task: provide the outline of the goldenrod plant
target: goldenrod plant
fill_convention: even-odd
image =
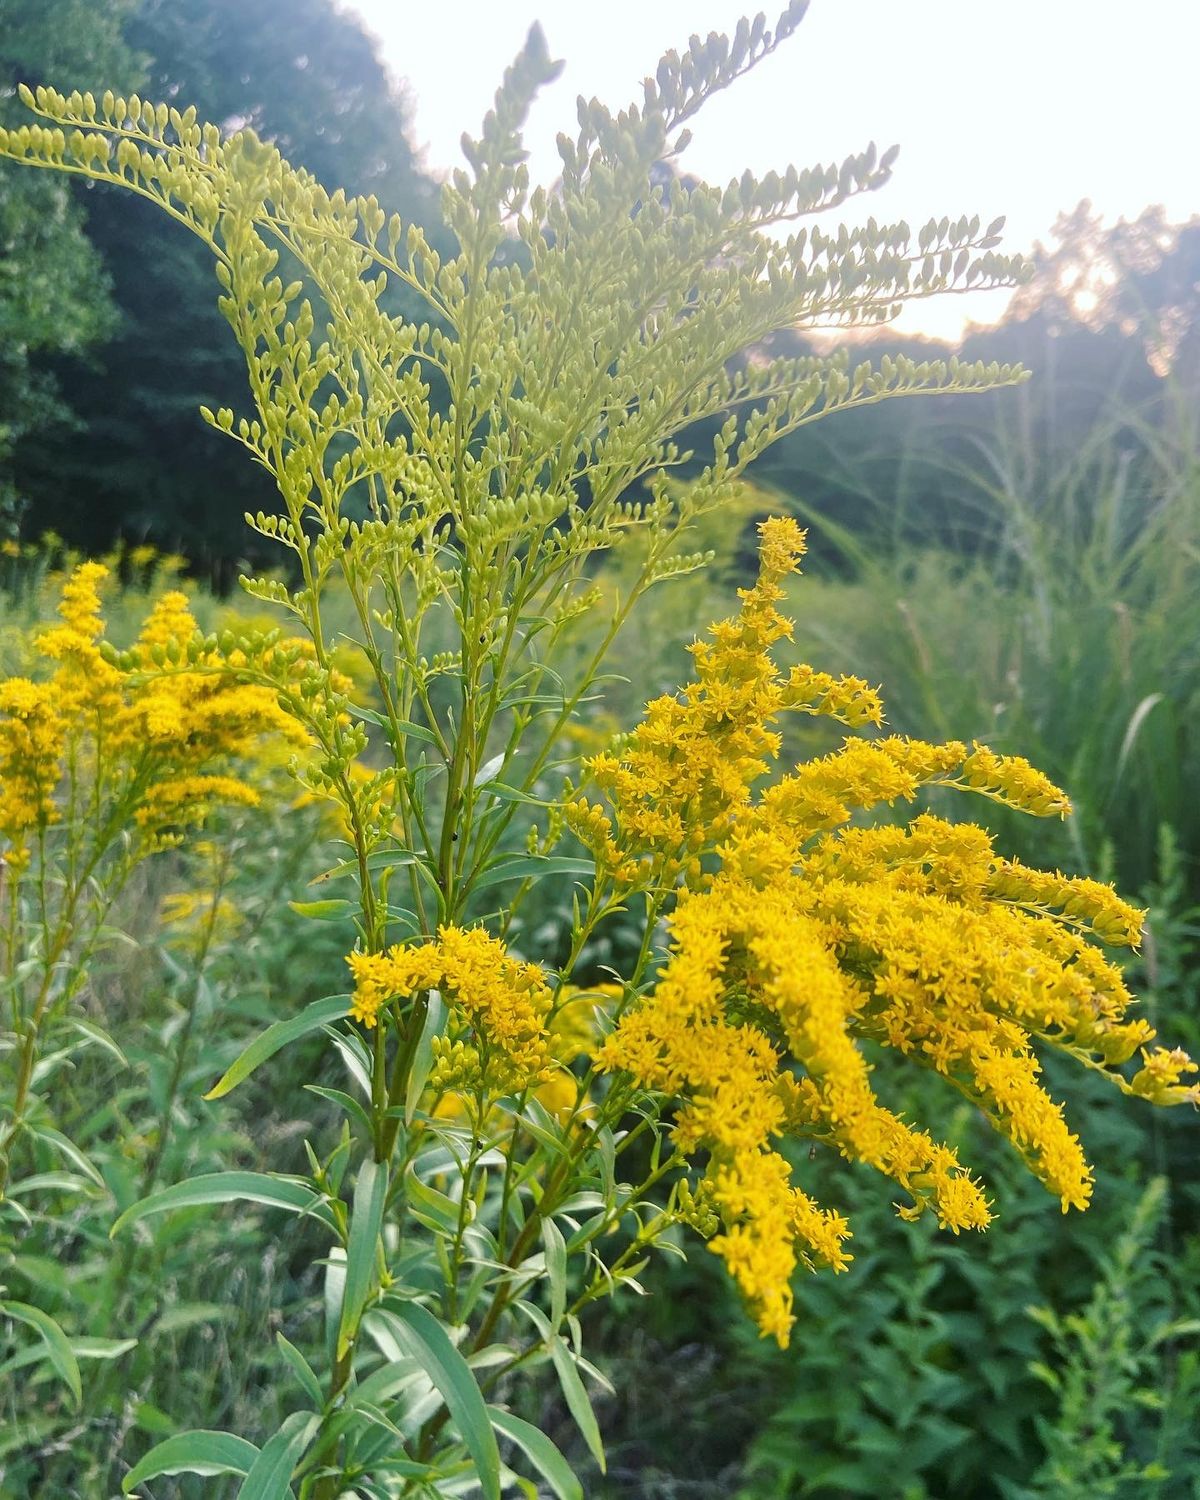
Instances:
[[[281,744],[301,748],[304,732],[282,708],[277,690],[240,681],[226,669],[237,657],[198,633],[185,596],[175,589],[159,595],[130,649],[118,652],[104,637],[103,600],[109,569],[99,562],[83,562],[61,579],[57,622],[30,633],[25,655],[32,674],[0,678],[0,945],[3,955],[5,1077],[0,1125],[0,1254],[25,1280],[38,1262],[43,1226],[56,1224],[58,1205],[84,1203],[107,1184],[88,1149],[61,1127],[71,1091],[68,1080],[92,1049],[125,1056],[109,1030],[82,1001],[122,932],[117,924],[129,889],[148,862],[181,847],[189,832],[219,812],[254,806],[279,769]],[[76,1404],[83,1398],[79,1359],[105,1360],[129,1347],[128,1341],[88,1334],[72,1340],[45,1309],[20,1297],[0,1296],[0,1315],[27,1331]],[[5,1375],[28,1364],[28,1348],[4,1363]],[[173,1101],[166,1098],[158,1155]]]
[[[117,1238],[181,1208],[248,1198],[323,1232],[324,1344],[279,1346],[298,1390],[294,1409],[274,1433],[176,1432],[129,1465],[125,1493],[169,1474],[239,1475],[242,1500],[534,1492],[524,1469],[564,1500],[583,1490],[550,1438],[516,1412],[522,1371],[548,1365],[597,1464],[604,1462],[580,1315],[698,1232],[725,1261],[762,1333],[787,1343],[794,1271],[847,1265],[851,1226],[803,1190],[780,1146],[789,1138],[873,1166],[897,1183],[909,1218],[928,1211],[953,1232],[986,1226],[992,1205],[952,1149],[887,1107],[870,1085],[873,1049],[892,1047],[969,1099],[1067,1208],[1086,1206],[1093,1178],[1078,1141],[1039,1081],[1039,1050],[1054,1047],[1155,1104],[1197,1098],[1186,1055],[1152,1046],[1106,947],[1138,942],[1142,917],[1105,886],[1033,870],[998,855],[984,830],[931,815],[874,828],[858,814],[950,786],[1044,817],[1068,814],[1068,798],[1025,762],[967,744],[928,744],[883,734],[880,696],[864,681],[776,667],[770,650],[791,628],[776,607],[804,546],[794,521],[762,523],[758,581],[694,649],[696,682],[652,702],[632,733],[580,761],[574,721],[598,690],[608,648],[652,585],[706,565],[692,539],[703,518],[739,501],[750,464],[780,438],[835,412],[900,396],[991,391],[1025,378],[1015,366],[763,355],[773,330],[880,324],[914,298],[1022,280],[1024,264],[995,250],[1000,225],[965,219],[826,230],[802,222],[888,180],[895,150],[711,187],[681,172],[692,117],[790,37],[806,6],[793,2],[771,31],[761,17],[663,58],[638,104],[618,114],[583,100],[555,188],[530,187],[520,131],[533,94],[557,72],[535,28],[442,198],[457,250],[448,260],[374,200],[328,191],[247,131],[224,137],[189,109],[40,88],[22,97],[41,122],[0,134],[3,156],[122,188],[155,202],[212,251],[223,311],[246,357],[252,408],[202,413],[275,477],[283,508],[247,520],[286,552],[294,579],[246,578],[246,591],[291,617],[305,650],[263,636],[227,644],[218,679],[271,698],[305,752],[292,762],[305,794],[334,804],[345,847],[302,916],[355,922],[347,991],[281,1016],[253,1039],[209,1093],[220,1100],[289,1043],[327,1032],[348,1070],[340,1137],[308,1144],[306,1173],[208,1173],[158,1188],[118,1216]],[[784,715],[824,715],[857,731],[829,755],[770,781]],[[545,953],[524,914],[537,890],[558,892],[573,913],[566,947]],[[155,692],[166,716],[205,643],[165,649]],[[636,927],[637,949],[618,973],[599,967],[595,946],[615,918]],[[637,562],[597,583],[597,560],[623,546]],[[418,324],[391,311],[396,287],[428,308]],[[689,434],[719,419],[710,452],[695,454]]]
[[[259,795],[243,764],[282,737],[296,742],[303,734],[272,689],[241,683],[228,673],[216,642],[199,636],[182,592],[163,593],[148,616],[133,649],[119,654],[103,640],[100,590],[108,570],[98,562],[80,564],[63,584],[58,623],[35,635],[34,650],[50,670],[43,680],[11,676],[0,681],[0,835],[4,836],[2,927],[16,1077],[0,1139],[0,1192],[8,1183],[13,1152],[28,1123],[44,1028],[62,1014],[86,979],[91,950],[102,939],[107,915],[143,859],[175,846],[217,807],[252,805]]]

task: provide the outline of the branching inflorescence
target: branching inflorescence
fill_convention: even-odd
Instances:
[[[311,1401],[251,1460],[316,1500],[347,1492],[438,1494],[466,1458],[490,1500],[503,1482],[496,1431],[518,1443],[562,1495],[580,1493],[549,1442],[485,1399],[521,1366],[549,1362],[598,1461],[603,1455],[582,1382],[581,1309],[625,1284],[687,1223],[711,1237],[765,1333],[787,1342],[796,1267],[846,1266],[848,1223],[797,1185],[780,1146],[797,1137],[877,1168],[949,1230],[985,1227],[991,1206],[954,1151],[880,1101],[871,1083],[871,1048],[892,1048],[953,1086],[1008,1138],[1065,1208],[1086,1206],[1093,1178],[1077,1140],[1039,1081],[1038,1048],[1059,1049],[1155,1104],[1197,1098],[1184,1054],[1156,1049],[1104,947],[1137,942],[1142,919],[1102,884],[1034,871],[998,855],[984,830],[924,812],[872,827],[865,815],[949,787],[1045,817],[1068,813],[1068,799],[1024,761],[960,743],[932,745],[883,733],[880,696],[863,680],[776,665],[770,651],[791,629],[778,607],[803,545],[791,520],[762,525],[760,574],[739,611],[694,646],[695,682],[649,704],[642,724],[579,768],[566,731],[596,686],[607,649],[649,587],[707,562],[690,539],[697,522],[738,500],[747,468],[774,443],[826,415],[899,396],[990,391],[1025,378],[1016,366],[763,353],[773,332],[884,323],[912,298],[1021,281],[1029,270],[976,218],[825,231],[798,223],[885,183],[895,151],[709,187],[678,170],[693,116],[794,32],[806,6],[793,2],[772,33],[761,18],[663,59],[640,104],[617,115],[583,100],[555,188],[529,187],[520,130],[534,92],[557,72],[535,28],[442,198],[452,253],[369,199],[328,191],[246,130],[226,137],[189,109],[40,88],[22,96],[40,123],[0,132],[0,156],[124,189],[156,203],[212,251],[224,314],[245,356],[253,411],[203,411],[277,481],[282,512],[247,519],[285,549],[293,577],[244,579],[247,591],[292,615],[305,644],[256,637],[224,648],[191,636],[179,602],[165,599],[129,661],[95,646],[84,570],[50,654],[89,664],[78,691],[113,691],[115,719],[152,743],[227,749],[266,726],[308,748],[294,766],[307,792],[335,803],[348,847],[326,879],[348,882],[357,932],[351,997],[333,996],[263,1032],[210,1093],[219,1099],[285,1043],[334,1022],[353,1080],[342,1141],[303,1178],[230,1174],[204,1189],[301,1214],[333,1235],[326,1263],[327,1357],[303,1376]],[[39,772],[60,732],[58,690],[11,682],[5,689],[6,832],[54,816],[54,779]],[[785,715],[832,717],[858,732],[836,750],[771,780]],[[241,794],[181,759],[130,816],[154,830],[188,799]],[[596,987],[591,944],[614,916],[638,926],[637,958]],[[542,953],[524,911],[555,884],[571,907],[566,952]],[[125,1210],[118,1229],[179,1203],[170,1187]],[[130,1486],[181,1460],[163,1445],[126,1476]],[[596,583],[603,553],[627,546],[619,589]],[[128,705],[120,674],[156,667]],[[334,639],[332,600],[353,625]]]

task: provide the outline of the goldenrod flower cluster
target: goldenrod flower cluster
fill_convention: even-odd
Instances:
[[[17,868],[28,861],[30,834],[58,819],[58,799],[69,794],[76,807],[89,806],[94,823],[118,809],[142,831],[147,849],[173,842],[182,827],[200,822],[216,805],[253,804],[259,795],[243,771],[282,735],[294,743],[301,734],[294,718],[283,711],[273,688],[238,680],[241,660],[200,639],[184,594],[169,591],[155,603],[132,650],[119,657],[104,641],[100,591],[108,571],[101,563],[85,562],[64,582],[57,622],[34,637],[35,652],[53,671],[44,683],[16,677],[0,683],[0,832],[8,844],[5,859]]]
[[[528,1097],[561,1123],[588,1118],[593,1112],[593,1102],[588,1096],[587,1080],[574,1072],[571,1065],[579,1059],[590,1057],[603,1034],[602,1017],[613,1009],[624,990],[621,985],[601,984],[587,988],[564,984],[544,1023],[549,1062],[528,1085]],[[496,1104],[481,1120],[476,1111],[476,1100],[466,1089],[445,1092],[434,1107],[435,1116],[472,1123],[503,1148],[515,1128],[515,1115]],[[479,1070],[468,1070],[466,1085],[478,1094]],[[455,1068],[448,1068],[445,1074],[452,1088]],[[450,1048],[437,1047],[441,1056],[453,1051],[453,1043]],[[489,1086],[484,1091],[498,1098],[503,1096]]]
[[[606,836],[623,861],[696,876],[701,854],[713,853],[720,867],[682,890],[671,921],[671,954],[650,995],[624,1016],[597,1054],[599,1064],[677,1102],[675,1136],[682,1152],[707,1158],[694,1201],[720,1223],[711,1247],[724,1258],[764,1332],[785,1343],[792,1323],[790,1278],[797,1265],[846,1267],[847,1222],[797,1188],[775,1142],[787,1135],[819,1140],[893,1178],[909,1195],[908,1217],[929,1209],[950,1230],[983,1229],[991,1217],[985,1194],[950,1149],[893,1113],[874,1095],[863,1041],[890,1047],[940,1075],[974,1103],[1067,1209],[1087,1206],[1093,1175],[1059,1105],[1041,1087],[1035,1042],[1058,1047],[1106,1073],[1126,1091],[1162,1103],[1200,1099],[1200,1090],[1181,1081],[1194,1067],[1182,1052],[1143,1052],[1144,1067],[1128,1081],[1118,1069],[1155,1034],[1146,1021],[1125,1019],[1131,999],[1119,972],[1095,944],[1136,944],[1143,918],[1105,885],[1032,870],[998,856],[986,831],[921,812],[905,827],[851,827],[855,811],[914,797],[934,783],[971,790],[1039,815],[1064,814],[1068,800],[1027,762],[955,743],[939,746],[898,738],[854,739],[751,796],[778,744],[769,724],[792,701],[766,650],[788,630],[775,612],[781,577],[801,554],[800,532],[788,521],[764,525],[762,577],[743,597],[742,618],[712,628],[713,643],[696,651],[702,678],[679,699],[656,700],[624,753],[592,763],[614,807]],[[802,708],[878,724],[879,701],[860,683],[822,679],[802,668],[792,674]]]
[[[383,953],[353,953],[347,957],[355,982],[350,1015],[372,1028],[389,1003],[432,989],[443,993],[452,1007],[451,1027],[434,1042],[434,1064],[429,1081],[435,1089],[499,1096],[514,1093],[549,1079],[554,1065],[545,1022],[553,999],[541,968],[511,958],[503,943],[482,929],[444,925],[435,940],[416,946],[395,946]]]
[[[55,816],[54,791],[58,781],[58,764],[65,730],[50,687],[24,678],[11,678],[0,683],[0,833],[7,847],[3,858],[11,868],[21,868],[29,861],[27,838],[31,830],[50,821]]]
[[[680,875],[699,876],[699,855],[726,835],[749,798],[749,789],[778,755],[781,735],[772,726],[783,711],[826,715],[851,725],[880,724],[882,712],[878,696],[864,681],[851,677],[834,678],[802,665],[783,678],[768,652],[793,627],[774,607],[783,596],[782,584],[804,551],[803,535],[791,522],[769,522],[763,529],[760,577],[753,588],[741,591],[741,615],[711,626],[712,641],[692,644],[698,679],[677,696],[665,695],[648,704],[645,718],[618,754],[600,753],[586,763],[594,782],[620,810],[620,839],[603,808],[579,798],[566,808],[566,823],[619,883],[647,877],[670,884]]]

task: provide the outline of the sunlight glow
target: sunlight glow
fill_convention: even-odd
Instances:
[[[799,33],[743,85],[714,100],[700,120],[685,165],[707,179],[725,181],[749,165],[757,171],[838,159],[874,139],[881,149],[897,140],[903,147],[892,184],[856,208],[860,214],[917,221],[947,213],[1007,214],[1006,249],[1028,249],[1048,237],[1057,214],[1088,197],[1108,219],[1136,216],[1149,203],[1162,203],[1176,220],[1200,211],[1200,185],[1192,161],[1193,129],[1183,115],[1194,90],[1193,63],[1200,50],[1200,8],[1170,0],[1143,0],[1135,14],[1116,0],[1011,0],[1003,8],[963,0],[815,0]],[[461,132],[476,129],[502,73],[534,19],[541,19],[553,55],[566,59],[564,73],[535,104],[528,134],[533,177],[549,182],[557,175],[556,132],[574,129],[574,97],[595,95],[614,107],[640,97],[640,80],[666,48],[685,46],[690,33],[730,29],[752,0],[607,0],[602,7],[561,0],[453,0],[449,6],[417,6],[401,0],[343,0],[376,35],[394,75],[406,81],[413,107],[413,133],[430,169],[440,173],[460,163]],[[913,331],[953,337],[967,320],[991,321],[1003,311],[1004,296],[985,292],[909,308],[900,326]],[[765,5],[771,22],[784,0]],[[463,45],[448,44],[447,22]]]

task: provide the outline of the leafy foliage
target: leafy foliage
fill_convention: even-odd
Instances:
[[[290,576],[244,579],[248,595],[296,620],[300,641],[254,627],[203,636],[171,595],[126,652],[88,642],[76,706],[97,738],[81,765],[103,786],[107,729],[141,764],[108,672],[152,698],[144,742],[245,758],[273,712],[290,729],[300,798],[331,817],[345,855],[315,878],[333,894],[288,903],[350,947],[351,995],[311,998],[233,1047],[211,1040],[201,986],[252,832],[199,845],[219,871],[175,914],[196,924],[178,1044],[149,1094],[159,1123],[139,1172],[89,1174],[118,1211],[97,1303],[116,1319],[140,1297],[139,1255],[160,1275],[216,1206],[248,1203],[292,1226],[264,1254],[288,1256],[290,1336],[248,1343],[265,1386],[252,1443],[215,1428],[225,1401],[200,1377],[201,1426],[135,1406],[151,1451],[125,1453],[121,1373],[144,1367],[145,1347],[80,1341],[33,1300],[13,1299],[8,1314],[42,1340],[29,1360],[80,1404],[85,1431],[121,1430],[73,1455],[59,1407],[22,1427],[21,1480],[39,1495],[79,1480],[131,1490],[161,1475],[234,1476],[243,1497],[531,1492],[528,1464],[561,1496],[582,1493],[558,1442],[508,1409],[533,1371],[552,1382],[592,1463],[606,1468],[581,1317],[698,1229],[727,1260],[763,1330],[787,1339],[795,1264],[844,1266],[845,1221],[794,1186],[774,1139],[789,1133],[886,1171],[948,1228],[982,1227],[989,1209],[954,1153],[874,1097],[864,1047],[917,1052],[1007,1133],[1068,1207],[1087,1201],[1091,1172],[1036,1076],[1035,1037],[1160,1104],[1192,1097],[1183,1052],[1150,1051],[1131,1078],[1119,1070],[1153,1029],[1122,1017],[1129,996],[1092,942],[1137,942],[1141,917],[1099,883],[1042,874],[996,858],[983,831],[919,817],[907,832],[849,830],[851,810],[947,784],[1041,815],[1067,810],[1065,796],[1024,762],[960,744],[854,740],[751,797],[781,741],[773,726],[784,710],[877,726],[880,700],[866,683],[798,668],[784,680],[767,652],[790,628],[775,608],[802,544],[793,521],[764,523],[760,581],[695,653],[698,682],[650,705],[642,727],[581,766],[569,730],[620,630],[648,590],[703,568],[702,527],[745,502],[744,472],[771,447],[823,417],[908,395],[976,393],[1022,380],[1019,366],[806,354],[745,358],[781,329],[885,323],[907,299],[1026,276],[977,218],[835,231],[788,226],[886,182],[894,151],[712,188],[676,173],[691,116],[794,32],[805,6],[793,2],[771,32],[762,17],[664,58],[637,108],[583,104],[556,191],[529,187],[520,132],[529,101],[556,72],[535,29],[442,198],[448,246],[365,195],[331,194],[252,131],[199,124],[196,110],[112,93],[22,91],[39,123],[0,131],[0,156],[132,193],[191,231],[211,257],[250,386],[250,409],[204,408],[204,416],[273,478],[283,507],[247,519],[289,557]],[[176,1118],[277,1077],[284,1047],[329,1042],[306,1088],[319,1103],[302,1148],[239,1161],[238,1144],[167,1159]],[[13,848],[46,888],[43,832],[90,802],[45,780],[33,713],[50,690],[10,683]],[[39,999],[13,1030],[22,1068],[3,1145],[26,1151],[37,1059],[52,1006]],[[929,1372],[939,1335],[911,1295],[880,1310],[904,1315],[884,1381]],[[524,908],[529,891],[571,884],[549,966]],[[629,963],[589,985],[610,920],[636,935]],[[44,896],[13,912],[13,956],[49,909]],[[163,826],[154,787],[113,826]],[[251,801],[217,777],[188,813]],[[79,957],[55,1002],[64,1025],[88,975]],[[934,1461],[958,1442],[917,1401]],[[31,1200],[73,1188],[58,1173],[22,1178]],[[83,1386],[80,1355],[110,1360],[114,1378]],[[68,832],[63,889],[79,877]],[[624,559],[597,582],[605,553]],[[590,781],[608,808],[578,796]]]
[[[46,354],[83,351],[112,330],[115,316],[101,259],[86,233],[84,215],[65,182],[6,173],[0,185],[0,446],[0,510],[12,525],[20,516],[19,496],[9,473],[14,445],[28,432],[65,416],[61,393],[43,369]],[[53,10],[8,0],[0,6],[0,122],[15,122],[17,85],[45,76],[69,74],[90,83],[128,71],[133,62],[120,34],[121,4],[102,9],[70,0]]]

